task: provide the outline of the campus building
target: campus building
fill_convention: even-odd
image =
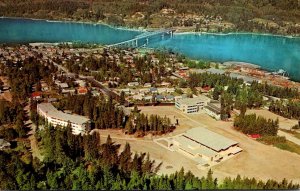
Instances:
[[[89,131],[90,125],[90,120],[87,118],[83,116],[68,114],[58,110],[50,103],[42,103],[37,105],[37,110],[38,114],[45,118],[45,120],[49,123],[54,126],[54,127],[58,125],[62,127],[67,127],[69,123],[72,129],[72,133],[76,135],[83,134],[85,134],[88,129]]]
[[[185,155],[191,158],[198,163],[198,166],[209,166],[220,162],[242,151],[242,149],[238,146],[238,142],[235,141],[213,132],[205,128],[200,127],[198,128],[194,128],[189,130],[184,133],[174,137],[168,141],[168,147]]]
[[[207,104],[210,100],[211,99],[205,96],[201,95],[200,96],[193,98],[186,98],[180,99],[175,102],[175,107],[185,113],[196,113],[203,109]]]
[[[218,101],[210,101],[210,102],[206,104],[208,105],[203,108],[206,113],[217,120],[220,120],[221,118],[221,103]]]

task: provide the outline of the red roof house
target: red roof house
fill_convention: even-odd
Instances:
[[[34,92],[31,94],[31,98],[37,100],[37,99],[41,99],[42,97],[42,93],[40,92]]]

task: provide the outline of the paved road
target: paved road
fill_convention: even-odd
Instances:
[[[300,145],[300,139],[297,138],[293,136],[293,135],[280,130],[278,130],[278,134],[279,136],[283,136],[287,138],[286,139],[298,145]]]

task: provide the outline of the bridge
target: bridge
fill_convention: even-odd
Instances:
[[[135,48],[143,46],[147,46],[149,43],[149,41],[153,40],[158,37],[159,37],[162,39],[164,39],[166,37],[173,37],[174,29],[162,29],[164,30],[160,30],[151,32],[146,32],[139,35],[138,35],[132,39],[118,43],[113,44],[105,46],[108,48],[121,47],[128,47]]]

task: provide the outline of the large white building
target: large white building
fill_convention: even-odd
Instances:
[[[198,112],[204,108],[211,99],[203,95],[199,95],[198,97],[192,98],[186,98],[180,99],[175,102],[175,107],[185,113],[194,113]]]
[[[68,124],[70,124],[72,129],[72,133],[76,135],[83,134],[85,134],[88,129],[89,129],[90,125],[90,121],[87,117],[76,115],[68,114],[58,110],[50,103],[42,103],[37,105],[37,110],[38,114],[44,117],[47,121],[49,123],[55,127],[59,125],[59,126],[64,127],[68,126]]]
[[[200,127],[194,128],[189,130],[182,134],[178,135],[174,137],[165,139],[168,143],[168,147],[170,150],[179,152],[196,161],[199,168],[211,166],[229,158],[234,155],[242,151],[242,149],[238,146],[238,142],[227,138],[219,134],[213,132],[205,128]]]

